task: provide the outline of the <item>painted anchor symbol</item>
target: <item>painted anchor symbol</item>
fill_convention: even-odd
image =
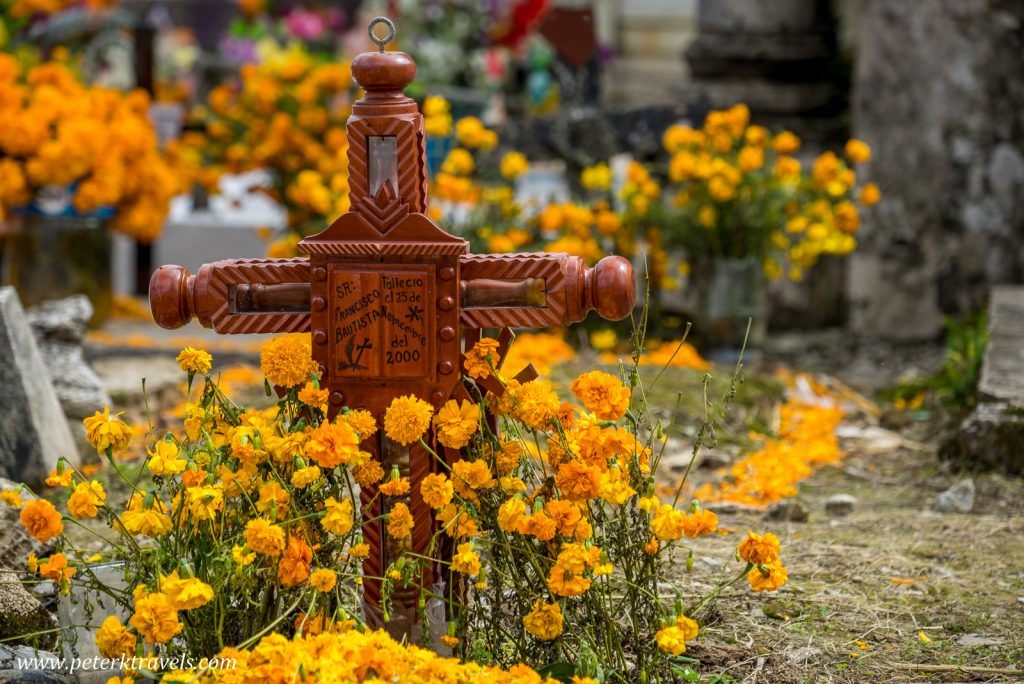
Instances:
[[[345,370],[349,369],[358,370],[366,370],[366,366],[360,364],[361,357],[367,349],[372,349],[373,347],[368,337],[364,337],[363,342],[356,346],[354,337],[349,339],[345,347],[345,353],[347,358],[347,362],[339,362],[339,370]],[[354,359],[352,353],[357,352]]]

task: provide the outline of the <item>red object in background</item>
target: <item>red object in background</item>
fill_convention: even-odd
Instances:
[[[550,9],[550,0],[517,0],[513,5],[509,17],[504,21],[499,21],[491,36],[496,43],[516,49],[523,39],[531,33],[534,32],[547,15]]]
[[[559,7],[550,11],[539,28],[539,33],[545,37],[563,60],[575,68],[582,68],[593,58],[597,51],[598,47],[593,11],[591,8],[569,8]]]

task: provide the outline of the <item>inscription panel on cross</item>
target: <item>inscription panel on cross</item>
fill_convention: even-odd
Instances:
[[[345,264],[331,266],[329,283],[332,305],[330,321],[331,341],[333,348],[332,375],[337,378],[426,378],[432,374],[434,315],[434,267],[430,265],[389,266],[381,268],[353,267]]]

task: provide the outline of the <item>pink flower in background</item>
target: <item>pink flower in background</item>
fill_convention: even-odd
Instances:
[[[290,34],[296,38],[303,40],[315,40],[321,36],[324,32],[326,27],[324,20],[318,14],[300,7],[295,7],[288,15],[285,19],[286,28]]]

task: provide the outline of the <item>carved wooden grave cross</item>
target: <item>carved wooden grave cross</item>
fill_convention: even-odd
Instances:
[[[583,320],[591,309],[610,321],[622,319],[633,309],[636,294],[632,267],[626,259],[612,255],[588,269],[581,258],[562,253],[469,254],[467,240],[448,234],[427,217],[427,180],[423,121],[416,102],[402,93],[415,77],[415,64],[408,54],[383,50],[392,28],[385,41],[370,33],[382,51],[359,54],[352,63],[352,75],[366,95],[356,101],[347,123],[351,209],[322,232],[298,243],[308,258],[225,260],[203,265],[194,276],[181,266],[162,266],[151,276],[150,299],[155,321],[164,328],[180,328],[193,318],[223,334],[312,332],[313,355],[321,370],[320,386],[329,390],[328,417],[333,418],[343,406],[370,411],[382,425],[384,411],[394,398],[411,393],[438,408],[450,398],[473,400],[461,378],[462,354],[480,340],[483,329],[497,329],[499,366],[513,338],[511,328],[559,326]],[[380,432],[361,446],[381,462],[386,474],[396,464],[412,485],[405,497],[380,497],[376,485],[361,489],[364,538],[372,549],[364,564],[364,604],[369,625],[381,626],[382,573],[403,551],[400,540],[387,540],[385,525],[376,519],[396,501],[406,500],[414,518],[410,550],[424,556],[437,526],[432,510],[422,499],[419,482],[440,467],[418,444],[401,447]],[[390,631],[409,633],[417,618],[418,588],[394,591]],[[444,576],[441,568],[426,568],[421,585],[428,588]],[[517,376],[522,383],[537,376],[530,366]],[[458,451],[439,449],[451,463],[461,458]],[[501,385],[492,379],[483,389],[502,393]]]

